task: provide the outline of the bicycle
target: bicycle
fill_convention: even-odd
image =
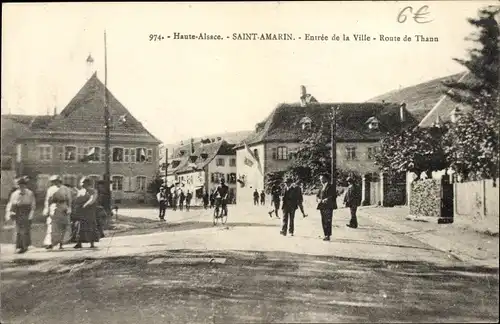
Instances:
[[[219,198],[215,198],[215,206],[213,216],[213,222],[214,226],[218,223],[219,219],[223,225],[227,222],[228,213],[227,208],[227,204],[224,204],[224,206],[222,206],[223,199]]]

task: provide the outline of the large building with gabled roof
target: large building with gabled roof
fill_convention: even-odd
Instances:
[[[105,156],[104,99],[105,89],[108,93],[108,104],[110,115],[111,170],[112,196],[115,202],[126,201],[145,201],[148,184],[157,173],[160,141],[156,138],[120,103],[98,78],[95,72],[76,95],[60,113],[53,116],[24,116],[20,118],[9,115],[2,115],[2,119],[14,121],[19,124],[22,118],[25,129],[15,137],[15,154],[17,173],[31,175],[36,178],[36,189],[39,194],[47,188],[49,176],[53,174],[60,174],[66,184],[76,186],[81,176],[88,176],[95,182],[103,177],[105,170]]]
[[[383,102],[369,102],[365,103],[309,103],[305,105],[299,103],[279,104],[263,122],[257,124],[255,131],[240,145],[236,147],[237,152],[238,180],[237,201],[250,200],[255,189],[259,191],[265,188],[265,175],[272,172],[283,171],[291,164],[295,154],[302,145],[302,141],[309,136],[311,127],[330,124],[331,107],[338,107],[337,120],[337,167],[342,170],[356,172],[362,175],[366,175],[363,182],[363,200],[368,204],[383,203],[383,190],[379,185],[370,187],[370,182],[375,182],[376,175],[380,172],[374,162],[374,156],[379,146],[379,141],[388,133],[397,131],[404,128],[417,126],[418,122],[408,111],[404,103]]]

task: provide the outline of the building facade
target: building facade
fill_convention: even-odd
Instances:
[[[16,149],[17,173],[27,175],[36,179],[36,193],[42,193],[47,189],[50,175],[59,174],[67,185],[76,186],[83,176],[89,176],[94,183],[103,178],[105,171],[105,140],[103,114],[105,87],[95,73],[60,113],[41,123],[30,123],[29,129],[16,139]],[[112,198],[115,203],[126,202],[145,202],[148,198],[148,185],[156,174],[159,162],[159,147],[160,141],[150,134],[108,90],[108,105],[110,113],[110,169]]]
[[[174,151],[174,155],[169,160],[168,167],[167,184],[170,186],[181,187],[185,192],[189,191],[193,193],[193,198],[192,205],[203,205],[203,193],[209,193],[217,187],[221,178],[224,178],[229,188],[229,199],[231,203],[235,203],[236,193],[236,153],[234,149],[234,144],[230,144],[221,139],[214,139],[201,141],[196,145],[193,143]]]
[[[380,171],[374,163],[374,157],[379,147],[379,140],[389,132],[416,125],[416,121],[406,109],[404,105],[392,103],[310,103],[306,105],[300,104],[281,104],[271,113],[267,119],[257,125],[255,132],[246,139],[243,144],[236,147],[236,151],[238,170],[238,180],[237,201],[248,201],[252,199],[252,194],[255,189],[260,190],[264,189],[265,183],[265,175],[269,173],[286,170],[292,162],[296,153],[302,146],[302,141],[308,137],[312,129],[330,124],[331,107],[338,107],[337,120],[337,168],[346,171],[353,171],[363,176],[363,199],[366,204],[376,204],[382,202],[383,190],[377,175]]]

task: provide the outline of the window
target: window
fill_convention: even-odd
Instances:
[[[38,175],[37,176],[37,180],[36,184],[37,188],[37,191],[46,191],[50,184],[49,181],[50,175],[44,174],[40,174]]]
[[[144,176],[137,176],[136,181],[136,191],[146,191],[146,184],[147,178]]]
[[[63,184],[68,185],[72,187],[78,187],[78,177],[75,175],[66,174],[62,176]]]
[[[136,149],[130,149],[130,162],[134,162],[134,164],[137,160],[136,159],[137,154],[136,153]]]
[[[147,150],[144,148],[136,148],[135,150],[136,158],[136,162],[146,162],[147,158]]]
[[[75,146],[65,146],[64,149],[64,160],[67,161],[76,161],[76,157],[77,149]]]
[[[277,150],[277,160],[287,160],[288,158],[288,151],[287,147],[278,147]]]
[[[112,190],[115,191],[122,191],[123,189],[123,176],[112,176]]]
[[[52,146],[48,145],[41,145],[39,146],[38,147],[38,161],[51,161],[52,159]]]
[[[64,161],[64,156],[65,158],[64,151],[64,147],[60,146],[59,146],[57,147],[56,148],[56,155],[58,160],[60,161]]]
[[[233,184],[237,182],[236,173],[229,173],[231,174],[227,174],[227,182],[231,184]]]
[[[236,167],[236,160],[235,158],[231,158],[229,164],[230,167]]]
[[[376,147],[368,147],[367,152],[367,156],[368,160],[374,160],[375,158],[376,153],[377,155],[378,149],[377,147]]]
[[[211,174],[211,182],[213,183],[217,183],[219,182],[222,177],[223,179],[225,175],[222,173],[221,173],[216,172]]]
[[[89,147],[85,154],[88,156],[88,161],[96,162],[103,161],[106,159],[104,158],[101,159],[102,152],[100,147]]]
[[[115,162],[123,162],[124,160],[124,149],[122,148],[113,148],[112,153],[112,161]]]
[[[293,150],[289,150],[288,155],[288,159],[291,159],[289,160],[296,158],[298,150],[296,149],[291,149]]]
[[[124,151],[124,162],[127,163],[132,162],[132,160],[130,160],[130,151],[134,149],[125,148]]]
[[[86,156],[88,152],[88,148],[84,147],[78,147],[77,150],[78,161],[82,161]]]
[[[346,150],[346,159],[349,160],[355,160],[356,158],[356,148],[354,147],[347,147]]]
[[[216,161],[216,166],[224,166],[225,164],[225,162],[223,158],[217,158]]]

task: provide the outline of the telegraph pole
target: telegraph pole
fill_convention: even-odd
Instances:
[[[331,184],[335,195],[334,202],[334,206],[335,210],[337,207],[337,203],[336,199],[337,195],[337,179],[336,152],[336,127],[337,117],[336,115],[338,107],[332,107],[331,120]]]
[[[165,187],[167,187],[167,183],[168,171],[168,148],[166,148],[165,163]]]
[[[105,60],[104,69],[104,83],[105,87],[104,92],[104,112],[105,134],[105,172],[104,177],[106,196],[105,207],[109,213],[111,210],[111,193],[110,170],[110,117],[108,103],[107,77],[107,52],[106,35],[106,31],[104,31],[104,56]]]

